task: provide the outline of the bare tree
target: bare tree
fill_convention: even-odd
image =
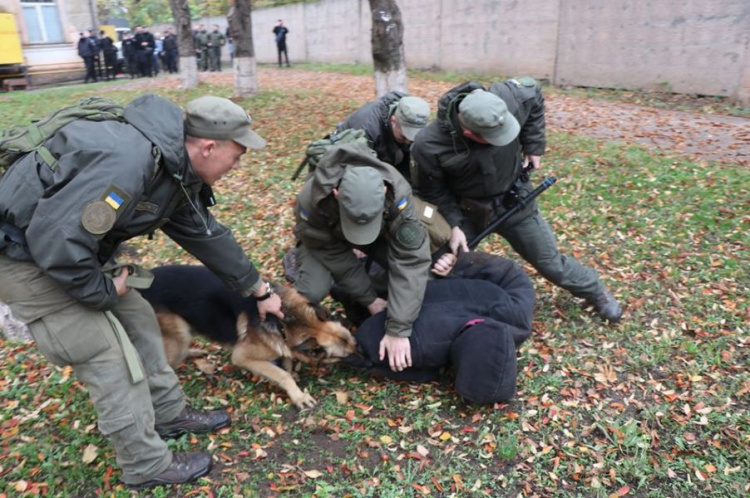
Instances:
[[[172,10],[176,28],[176,34],[178,42],[179,62],[180,74],[182,78],[182,88],[186,89],[198,87],[199,81],[197,69],[196,55],[191,23],[190,9],[187,0],[169,0],[170,6]]]
[[[408,91],[408,84],[404,54],[403,39],[403,24],[400,10],[395,0],[369,0],[372,16],[372,29],[371,42],[375,73],[374,74],[376,91],[378,98],[391,90]]]
[[[257,70],[254,46],[252,35],[251,0],[236,0],[227,17],[231,35],[234,45],[235,97],[245,97],[253,95],[258,92]]]

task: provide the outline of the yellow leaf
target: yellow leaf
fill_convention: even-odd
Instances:
[[[316,470],[311,470],[309,471],[304,471],[305,475],[309,478],[313,479],[317,479],[323,475],[320,471]]]
[[[391,437],[386,435],[380,437],[380,441],[384,444],[391,444],[393,441]]]
[[[706,464],[704,468],[710,473],[716,472],[717,468],[714,465],[710,464]]]
[[[348,402],[348,393],[345,391],[340,391],[336,390],[338,391],[334,391],[334,393],[336,397],[337,403],[341,405],[346,405]]]
[[[448,431],[444,431],[439,437],[440,440],[445,441],[449,440],[451,439],[451,435]]]
[[[24,480],[19,480],[14,486],[16,491],[19,492],[25,492],[28,487],[28,482]]]
[[[89,444],[84,450],[82,460],[84,464],[88,464],[94,461],[98,454],[98,449],[94,444]]]

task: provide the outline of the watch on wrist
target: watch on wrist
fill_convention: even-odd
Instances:
[[[266,292],[260,296],[256,297],[255,296],[256,301],[263,301],[269,299],[274,293],[272,287],[268,282],[264,282],[266,286]]]

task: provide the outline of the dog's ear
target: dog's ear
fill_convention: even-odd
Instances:
[[[317,341],[314,337],[312,337],[292,348],[296,351],[304,353],[309,353],[320,347]]]
[[[324,322],[331,321],[331,316],[329,312],[322,306],[311,303],[308,304],[313,308],[315,314],[319,321]]]

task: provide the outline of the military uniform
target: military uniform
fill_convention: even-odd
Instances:
[[[340,220],[339,203],[331,193],[339,184],[348,168],[371,167],[378,171],[388,188],[385,199],[381,232],[373,244],[360,248],[388,271],[388,320],[386,331],[391,336],[408,337],[411,333],[411,327],[419,311],[429,274],[430,259],[429,240],[416,212],[409,185],[394,168],[376,159],[363,143],[351,143],[333,149],[325,154],[297,197],[295,234],[300,244],[297,256],[300,262],[300,275],[294,286],[315,303],[325,298],[334,282],[341,288],[343,293],[364,307],[371,304],[378,296],[369,279],[365,268],[352,251],[353,246],[344,236]],[[382,185],[371,185],[374,190]]]
[[[125,122],[76,120],[65,126],[44,144],[58,163],[51,167],[36,153],[27,154],[11,166],[0,182],[0,221],[18,232],[13,242],[6,242],[0,252],[0,300],[8,304],[15,316],[26,322],[41,352],[56,365],[72,365],[78,379],[85,383],[98,413],[98,428],[113,441],[125,483],[140,484],[165,470],[172,463],[172,454],[153,427],[170,422],[185,408],[185,399],[174,373],[167,363],[154,311],[136,291],[118,298],[115,284],[103,273],[122,241],[160,229],[245,296],[260,288],[261,278],[227,228],[219,224],[207,210],[199,194],[204,185],[192,167],[184,145],[183,117],[180,108],[158,97],[149,95],[134,100],[124,111]]]
[[[412,155],[417,167],[416,188],[422,198],[437,205],[450,225],[461,227],[469,240],[494,219],[502,215],[507,209],[503,204],[504,196],[517,183],[520,195],[527,195],[532,189],[530,182],[518,182],[522,172],[522,153],[529,155],[542,155],[545,150],[545,133],[544,100],[539,84],[530,78],[493,83],[488,91],[498,96],[506,103],[508,111],[516,118],[521,129],[518,139],[504,146],[484,145],[465,138],[458,119],[459,107],[464,98],[474,90],[483,88],[479,83],[471,82],[454,87],[439,100],[438,118],[419,134],[412,148]],[[538,211],[536,202],[532,202],[497,230],[521,256],[535,267],[546,279],[579,297],[594,300],[605,290],[595,270],[581,264],[573,258],[559,253],[553,231]]]
[[[221,50],[226,41],[225,35],[217,30],[216,29],[207,35],[207,41],[209,56],[210,71],[221,71]]]
[[[208,63],[209,59],[208,40],[208,32],[204,29],[196,33],[195,40],[196,51],[199,55],[199,63],[198,67],[200,71],[207,71],[209,68]]]
[[[393,114],[398,103],[406,94],[398,91],[391,91],[382,97],[359,108],[336,127],[338,131],[353,129],[364,129],[371,147],[376,153],[378,159],[393,166],[409,181],[410,177],[409,165],[410,161],[409,144],[396,142],[391,126],[390,118]]]

